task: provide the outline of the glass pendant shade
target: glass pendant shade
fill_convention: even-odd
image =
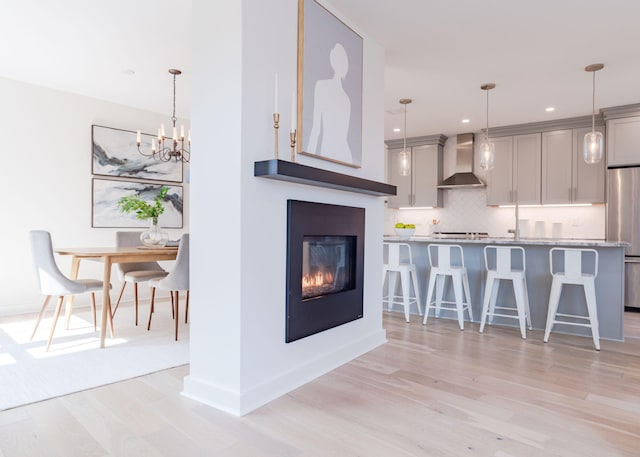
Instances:
[[[411,172],[411,157],[410,153],[406,149],[399,153],[398,159],[399,171],[400,176],[409,176]]]
[[[592,131],[585,134],[583,144],[583,157],[584,161],[588,164],[595,164],[600,162],[603,156],[603,136],[601,132],[596,131]]]
[[[494,168],[495,162],[495,145],[486,139],[481,145],[480,148],[480,168],[483,170],[488,171]]]

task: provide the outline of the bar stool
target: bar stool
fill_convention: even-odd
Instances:
[[[482,334],[488,316],[490,325],[495,316],[518,319],[522,339],[526,339],[525,319],[530,331],[532,328],[525,272],[526,268],[525,250],[521,247],[517,246],[497,246],[489,245],[484,247],[484,256],[487,273],[480,328]],[[500,284],[500,280],[510,280],[513,285],[515,300],[515,308],[508,306],[496,306],[496,302]],[[515,269],[512,264],[512,257],[517,262],[522,264],[522,269]],[[514,314],[496,313],[496,309],[506,312],[517,312]],[[495,262],[490,262],[488,258],[495,259]]]
[[[436,309],[436,317],[440,316],[441,309],[457,311],[458,322],[460,329],[464,331],[464,309],[468,311],[470,321],[474,321],[471,306],[467,271],[464,262],[463,251],[461,245],[437,244],[429,244],[428,249],[428,255],[431,268],[429,279],[423,324],[427,323],[429,309]],[[447,276],[451,277],[455,297],[455,301],[447,301],[443,300],[445,280]],[[444,307],[443,304],[454,305],[456,307]],[[434,286],[436,295],[433,301]],[[438,254],[434,260],[434,253]]]
[[[387,252],[387,263],[383,264],[383,284],[388,273],[388,292],[386,296],[383,296],[383,303],[387,303],[389,311],[392,310],[395,304],[404,305],[405,321],[410,323],[410,305],[415,302],[420,317],[422,315],[420,295],[417,280],[417,274],[415,265],[412,259],[411,247],[408,243],[384,242],[383,247]],[[397,275],[400,274],[402,296],[395,295]],[[408,262],[401,262],[401,249],[408,253]],[[411,284],[413,285],[414,295],[410,295]]]
[[[598,273],[598,252],[593,249],[553,248],[549,251],[550,271],[553,277],[549,300],[547,319],[544,338],[544,343],[548,342],[551,330],[556,323],[568,325],[581,326],[591,328],[593,340],[596,350],[600,350],[599,335],[599,328],[595,288],[595,279]],[[584,289],[588,316],[580,315],[563,314],[557,312],[563,284],[569,284],[582,285]],[[560,252],[564,261],[564,271],[558,271],[554,265],[554,259],[561,256],[554,256],[554,252]],[[563,320],[556,320],[557,317],[569,318],[588,321],[588,323]],[[593,262],[586,262],[585,258],[591,258]],[[584,271],[593,271],[592,274]]]

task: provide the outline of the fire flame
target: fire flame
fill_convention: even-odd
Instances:
[[[304,288],[320,286],[324,284],[329,284],[333,283],[333,274],[329,272],[318,272],[314,274],[303,275],[302,280],[302,287]]]

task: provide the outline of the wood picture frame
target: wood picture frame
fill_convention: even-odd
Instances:
[[[151,157],[142,155],[138,150],[136,142],[137,132],[92,124],[92,174],[106,176],[179,183],[183,182],[183,161],[169,161],[165,162]],[[154,135],[141,133],[141,150],[151,152],[151,143]]]
[[[362,162],[363,38],[315,0],[298,0],[298,64],[297,87],[298,96],[297,105],[297,153],[360,169]]]
[[[183,228],[183,186],[179,185],[165,184],[146,182],[139,182],[127,180],[116,180],[97,178],[92,178],[92,227],[97,228],[149,228],[150,220],[137,219],[134,213],[123,214],[118,207],[117,203],[124,196],[136,194],[146,201],[151,203],[164,184],[170,189],[165,199],[164,210],[157,221],[162,228]]]

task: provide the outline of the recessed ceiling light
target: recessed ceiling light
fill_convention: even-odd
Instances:
[[[135,74],[135,70],[128,68],[122,70],[122,73],[128,76],[131,76]]]
[[[548,107],[546,108],[545,109],[546,112],[551,112],[555,111],[555,107]]]
[[[464,118],[466,119],[462,119],[462,123],[463,123],[465,124],[470,122],[470,119]]]
[[[393,131],[395,132],[399,132],[402,130],[399,128],[394,128]]]

